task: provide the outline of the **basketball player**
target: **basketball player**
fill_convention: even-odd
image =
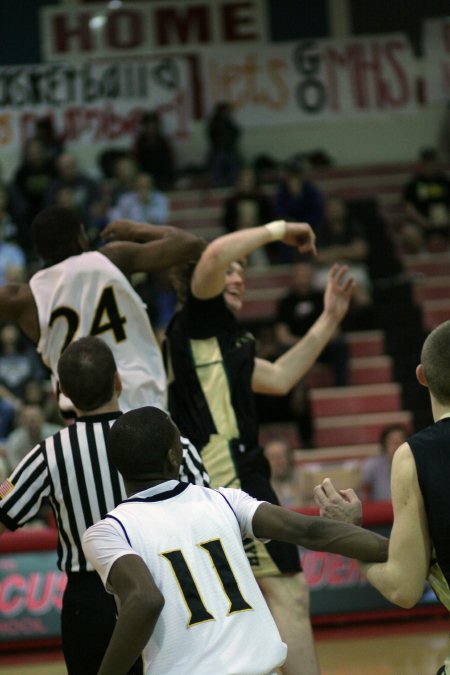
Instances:
[[[113,351],[122,380],[121,409],[126,411],[139,406],[149,404],[164,408],[166,404],[166,379],[160,350],[143,303],[126,276],[136,272],[149,272],[165,269],[196,256],[203,247],[203,241],[188,232],[168,226],[155,226],[127,221],[120,222],[127,233],[127,241],[113,241],[105,244],[100,251],[89,251],[87,238],[78,215],[72,210],[60,207],[50,207],[38,213],[32,224],[35,245],[44,262],[44,268],[34,274],[28,284],[9,284],[0,288],[0,320],[14,320],[35,344],[44,362],[52,372],[55,386],[57,382],[57,362],[65,347],[80,336],[101,336]],[[145,231],[145,243],[139,243],[142,231]],[[107,226],[105,237],[112,235]],[[71,409],[70,403],[66,399],[65,406]]]
[[[143,650],[145,673],[155,675],[233,675],[270,675],[284,662],[287,650],[252,572],[242,544],[243,537],[276,538],[294,544],[374,561],[383,561],[386,556],[386,538],[353,525],[300,515],[271,504],[259,502],[240,490],[221,487],[218,491],[198,486],[184,486],[177,480],[181,455],[179,431],[168,415],[152,406],[125,413],[114,424],[108,437],[108,454],[124,479],[128,499],[87,531],[83,538],[83,551],[99,573],[108,591],[118,597],[118,621],[98,675],[123,675]],[[134,448],[132,460],[128,448]]]

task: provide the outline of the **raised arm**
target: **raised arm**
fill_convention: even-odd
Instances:
[[[431,543],[423,500],[418,481],[415,463],[409,444],[403,443],[394,454],[391,475],[391,489],[394,520],[390,538],[388,560],[382,564],[360,566],[369,582],[386,598],[391,602],[405,608],[413,607],[418,601],[423,593],[425,581],[427,577],[430,563]]]
[[[388,539],[375,533],[352,524],[332,521],[322,517],[308,516],[296,513],[279,506],[263,503],[258,507],[253,518],[252,525],[254,535],[259,538],[277,540],[303,546],[309,549],[339,554],[365,561],[380,562],[387,559]]]
[[[34,299],[28,284],[8,284],[0,288],[0,321],[11,321],[16,322],[25,333],[33,342],[37,343],[39,339],[39,328],[37,311]]]
[[[156,585],[148,568],[139,556],[130,554],[119,558],[113,563],[108,579],[109,584],[119,599],[120,605],[117,622],[114,629],[112,637],[97,675],[122,675],[129,670],[138,658],[151,636],[164,604],[164,598]]]
[[[102,232],[102,238],[107,242],[101,250],[111,260],[126,274],[138,272],[149,272],[166,269],[170,267],[198,257],[204,248],[204,241],[186,230],[169,226],[145,224],[127,220],[118,220],[109,224]]]
[[[225,272],[230,263],[240,260],[256,249],[273,241],[279,240],[298,249],[302,253],[316,253],[314,233],[308,223],[288,223],[284,221],[276,221],[259,227],[244,229],[221,236],[210,243],[203,253],[195,269],[191,284],[191,289],[195,297],[202,299],[208,299],[220,295],[224,288],[225,280]]]
[[[344,266],[334,265],[329,272],[328,281],[324,296],[324,308],[322,313],[307,333],[292,347],[274,362],[256,358],[252,382],[253,392],[276,395],[285,395],[308,371],[315,362],[318,356],[335,333],[340,323],[347,312],[354,287],[354,280],[347,276],[348,267]]]

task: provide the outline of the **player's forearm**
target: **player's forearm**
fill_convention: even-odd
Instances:
[[[224,269],[232,262],[239,260],[263,245],[270,243],[273,239],[269,229],[264,225],[262,226],[240,230],[219,237],[209,244],[208,248],[203,257],[215,266]]]
[[[384,562],[387,558],[389,540],[375,532],[347,523],[338,523],[322,517],[311,517],[306,530],[298,533],[301,541],[293,542],[301,545],[309,549],[338,554],[360,560],[374,562]]]
[[[105,653],[98,675],[123,675],[128,672],[140,655],[151,636],[162,608],[162,604],[147,603],[144,598],[136,598],[127,602],[121,607],[116,625],[109,645]]]
[[[254,535],[259,538],[267,538],[303,546],[308,549],[339,554],[365,561],[376,562],[383,562],[387,559],[388,551],[388,539],[376,533],[348,523],[340,523],[318,516],[306,516],[273,505],[261,504],[256,511],[252,523]]]
[[[334,335],[339,325],[339,321],[331,314],[323,312],[303,338],[281,356],[274,363],[274,369],[273,385],[277,390],[272,393],[283,395],[289,391],[310,369],[315,362],[322,351],[329,341]]]

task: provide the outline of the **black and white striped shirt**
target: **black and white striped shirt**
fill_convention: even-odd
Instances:
[[[82,552],[81,539],[85,530],[103,517],[126,497],[124,485],[121,477],[109,459],[106,449],[106,439],[110,428],[121,412],[79,418],[76,422],[44,440],[31,450],[2,485],[0,492],[0,520],[10,531],[22,526],[36,516],[44,500],[48,499],[53,509],[58,529],[58,568],[66,572],[93,571]],[[180,480],[209,486],[209,479],[197,451],[186,439],[182,439],[183,451],[183,461],[180,473]]]

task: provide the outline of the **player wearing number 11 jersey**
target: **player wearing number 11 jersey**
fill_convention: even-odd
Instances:
[[[386,560],[388,540],[363,528],[318,517],[306,516],[254,499],[240,489],[220,488],[216,491],[199,486],[184,485],[176,480],[181,458],[180,436],[177,427],[166,413],[153,406],[127,412],[114,422],[107,440],[108,455],[123,477],[128,498],[101,520],[87,530],[83,537],[83,549],[87,558],[99,573],[105,586],[118,600],[118,621],[97,675],[124,675],[143,649],[146,675],[270,675],[284,663],[287,650],[253,574],[242,544],[243,537],[274,539],[362,559]],[[134,450],[132,459],[128,447]]]
[[[10,284],[0,288],[0,320],[15,320],[26,334],[36,345],[45,363],[51,370],[56,385],[58,359],[67,345],[79,337],[100,336],[112,349],[123,384],[120,408],[124,411],[143,405],[153,405],[164,408],[166,401],[166,382],[161,354],[144,305],[126,277],[132,273],[162,270],[197,256],[203,245],[200,238],[177,228],[120,221],[129,241],[110,241],[103,246],[100,252],[88,252],[88,241],[81,221],[74,211],[60,207],[49,207],[38,214],[32,224],[34,243],[46,266],[32,277],[29,284]],[[106,237],[115,233],[113,223],[105,231]],[[146,243],[136,243],[144,239]]]

